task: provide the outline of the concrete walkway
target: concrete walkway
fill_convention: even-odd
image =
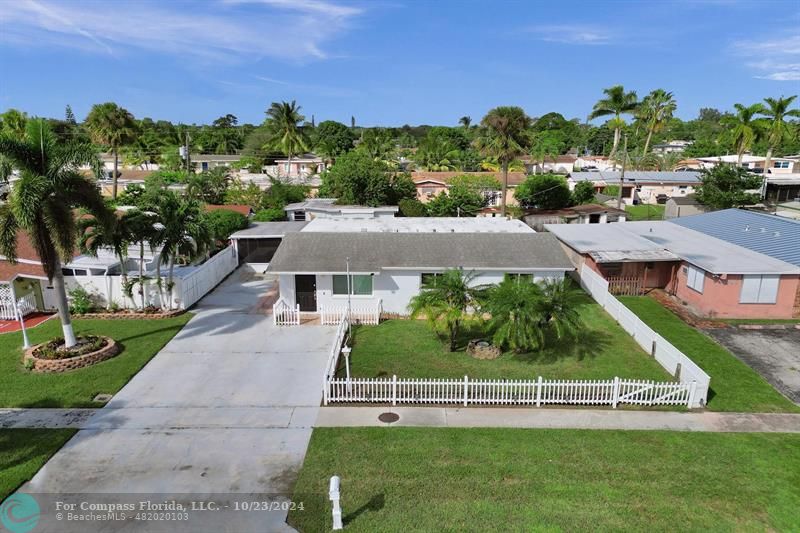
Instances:
[[[137,494],[139,499],[189,501],[211,499],[215,501],[287,501],[302,463],[321,400],[321,380],[336,327],[311,326],[278,328],[259,303],[274,286],[271,280],[239,270],[197,305],[195,317],[102,409],[91,415],[73,410],[60,416],[52,411],[40,417],[83,428],[22,488],[22,492],[72,494],[85,499],[87,494],[107,494],[124,501],[125,495]],[[287,531],[285,507],[265,513],[223,512],[193,516],[189,522],[109,524],[104,522],[64,524],[42,519],[36,531],[89,531]],[[32,415],[20,412],[19,419]]]
[[[327,407],[320,410],[315,427],[405,426],[410,427],[447,427],[540,428],[618,430],[653,430],[731,432],[777,432],[800,433],[800,414],[763,413],[718,413],[714,412],[688,413],[661,411],[640,411],[585,409],[482,408],[388,407]],[[399,421],[389,424],[377,420],[379,414],[391,412],[400,416]]]

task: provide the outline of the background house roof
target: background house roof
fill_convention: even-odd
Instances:
[[[692,171],[671,172],[661,171],[627,171],[625,174],[625,184],[657,184],[664,183],[697,184],[701,182],[701,173]],[[615,171],[601,171],[597,172],[572,172],[568,174],[568,178],[575,182],[586,181],[596,182],[601,181],[605,182],[610,185],[618,184],[620,180],[621,172]]]
[[[304,221],[277,221],[275,222],[251,222],[249,227],[231,234],[229,238],[233,240],[240,239],[273,238],[281,238],[288,233],[298,232],[310,222]]]
[[[302,232],[373,232],[396,233],[529,233],[535,232],[521,220],[503,218],[475,217],[382,217],[367,219],[316,218],[303,228]]]
[[[268,271],[280,273],[342,273],[346,271],[346,259],[350,259],[350,271],[354,273],[374,273],[386,269],[437,270],[460,267],[466,270],[494,270],[518,272],[545,270],[574,270],[573,266],[553,235],[532,233],[379,233],[375,232],[352,233],[300,232],[286,235],[271,261]]]
[[[253,210],[249,205],[239,204],[224,204],[220,205],[210,204],[205,204],[205,210],[209,212],[219,210],[226,210],[236,212],[245,216],[250,216]]]
[[[429,181],[444,183],[448,183],[453,178],[459,176],[493,177],[500,181],[502,177],[500,172],[448,172],[416,171],[411,173],[412,180],[418,185]],[[523,182],[526,178],[526,172],[508,172],[508,186],[516,186]]]
[[[679,218],[669,220],[670,223],[694,230],[702,233],[785,262],[800,266],[800,221],[777,216],[739,209],[727,209],[719,211]]]

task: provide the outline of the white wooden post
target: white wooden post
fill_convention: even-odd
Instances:
[[[321,325],[325,325],[326,324],[324,308],[324,304],[323,306],[320,306],[320,323]]]
[[[613,389],[613,393],[612,406],[615,410],[616,408],[618,403],[619,397],[619,378],[615,376],[614,380]]]
[[[340,505],[340,477],[335,475],[331,477],[329,485],[329,498],[332,503],[332,530],[339,530],[343,529],[342,518],[342,511]]]
[[[541,403],[542,383],[542,376],[538,376],[536,387],[536,407],[540,407]]]
[[[467,407],[468,399],[468,377],[466,374],[464,377],[463,404],[463,406]]]
[[[298,303],[296,306],[295,325],[300,325],[300,307]]]
[[[396,407],[397,401],[397,376],[393,374],[392,381],[392,405]]]
[[[697,383],[693,380],[690,387],[689,396],[687,403],[687,408],[692,408],[694,405],[696,390]]]

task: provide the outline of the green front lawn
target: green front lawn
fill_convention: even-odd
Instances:
[[[23,483],[29,480],[60,447],[75,434],[76,430],[70,429],[1,429],[0,434],[0,503]]]
[[[74,320],[74,327],[77,334],[107,335],[123,345],[123,350],[118,356],[90,367],[60,374],[40,374],[27,371],[22,364],[22,333],[9,333],[0,335],[0,407],[98,407],[91,399],[99,393],[115,393],[133,377],[190,319],[191,315],[187,313],[176,317],[166,319]],[[32,343],[37,344],[62,334],[60,322],[54,318],[28,331]]]
[[[663,220],[665,209],[665,205],[659,204],[652,205],[650,204],[639,204],[637,205],[626,205],[625,209],[628,214],[628,220],[634,221],[649,220]]]
[[[789,411],[800,412],[800,408],[782,395],[757,373],[708,336],[688,325],[677,316],[653,299],[646,297],[621,296],[620,300],[647,324],[685,354],[704,370],[711,378],[707,408],[717,411],[763,412],[774,412]]]
[[[289,523],[302,532],[331,530],[330,504],[326,499],[330,475],[341,475],[342,501],[345,531],[793,531],[800,522],[800,434],[752,434],[627,431],[419,428],[315,428],[294,495],[295,502],[306,500],[305,510],[290,512]]]
[[[460,351],[451,353],[424,320],[389,320],[378,326],[360,326],[355,329],[351,365],[352,376],[361,377],[390,377],[394,375],[405,378],[462,378],[466,375],[472,378],[497,379],[535,379],[540,375],[546,379],[609,379],[613,377],[660,380],[664,381],[672,379],[656,361],[643,351],[635,342],[602,308],[587,297],[580,310],[588,330],[575,342],[559,342],[540,352],[517,354],[508,352],[493,360],[477,360],[466,354],[463,348],[470,339],[483,336],[477,327],[462,334]],[[338,373],[343,376],[343,366]]]

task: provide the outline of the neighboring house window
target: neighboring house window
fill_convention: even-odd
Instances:
[[[695,267],[689,264],[686,271],[687,277],[687,286],[692,289],[700,293],[703,293],[705,275],[705,271],[701,269]]]
[[[437,278],[438,278],[443,274],[439,273],[421,273],[421,286],[430,285],[435,286]]]
[[[202,162],[201,165],[203,171],[207,171],[209,168],[209,163],[207,162]]]
[[[789,161],[778,161],[774,162],[773,167],[774,168],[788,169],[789,167]]]
[[[372,285],[372,281],[373,277],[370,275],[350,275],[351,295],[372,295],[373,288]],[[348,275],[333,275],[333,295],[348,295]]]
[[[518,281],[526,280],[531,281],[535,280],[533,274],[527,273],[509,273],[511,274],[507,274],[513,278],[511,279],[515,279]]]
[[[293,220],[296,221],[305,221],[306,219],[305,212],[303,211],[295,211],[293,216]]]
[[[740,297],[740,303],[761,303],[772,304],[776,303],[779,283],[779,275],[744,275]]]
[[[289,171],[289,167],[290,169],[289,163],[285,163],[284,166],[284,170],[287,174]]]

